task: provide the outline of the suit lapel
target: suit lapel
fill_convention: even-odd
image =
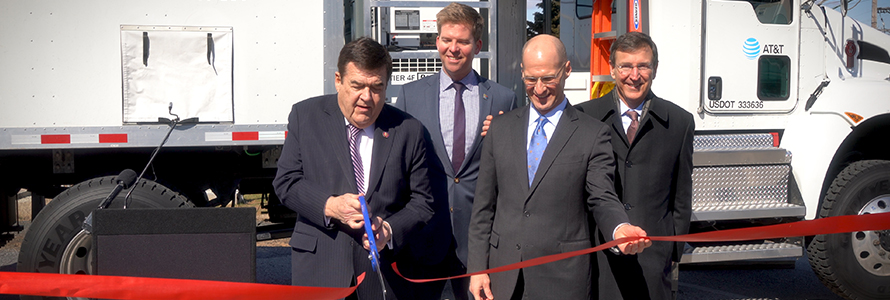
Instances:
[[[477,151],[481,151],[482,143],[482,137],[480,133],[485,119],[489,115],[494,115],[498,112],[492,112],[492,100],[489,91],[490,85],[488,81],[477,74],[473,71],[478,80],[479,96],[479,115],[476,135],[469,153],[465,156],[468,158],[474,157]],[[469,163],[470,159],[465,159],[461,169],[463,169],[466,164]]]
[[[320,127],[322,131],[327,132],[327,135],[333,138],[325,139],[330,145],[325,149],[333,149],[334,153],[332,153],[337,159],[338,164],[347,181],[357,190],[357,185],[355,179],[351,156],[349,152],[349,145],[348,138],[346,134],[346,121],[337,103],[337,97],[335,93],[334,95],[326,100],[323,106],[323,110],[326,115],[323,119]]]
[[[529,186],[528,175],[527,155],[528,137],[528,121],[530,110],[530,104],[521,108],[521,113],[515,115],[515,118],[505,119],[506,127],[516,130],[509,130],[511,135],[506,145],[506,149],[507,157],[513,158],[515,171],[511,176],[516,176],[515,182],[522,182],[520,189],[526,194]],[[500,147],[499,144],[494,147]]]
[[[668,125],[669,114],[663,99],[661,99],[656,96],[650,91],[648,98],[644,106],[643,113],[643,117],[640,121],[640,126],[635,140],[641,139],[657,125],[665,129]]]
[[[619,103],[620,100],[617,92],[614,90],[609,93],[611,96],[611,101],[603,101],[603,104],[608,104],[613,112],[611,119],[611,123],[606,120],[601,120],[607,124],[611,124],[613,129],[613,133],[618,133],[626,148],[630,148],[631,144],[627,137],[621,117],[624,112],[619,109],[620,106]],[[639,129],[637,135],[639,137]]]
[[[618,105],[618,101],[620,101],[614,89],[613,91],[602,97],[597,99],[591,100],[593,106],[594,106],[592,110],[594,118],[604,123],[612,128],[613,140],[616,135],[622,141],[625,147],[629,147],[629,145],[621,118],[622,112],[619,112]]]
[[[571,105],[567,105],[552,136],[549,140],[538,168],[537,172],[530,188],[529,196],[539,184],[548,171],[556,157],[558,156],[576,130],[578,126],[575,122],[577,119],[576,111]]]
[[[450,163],[451,159],[447,156],[443,136],[442,138],[439,116],[439,79],[440,73],[428,77],[427,84],[424,88],[420,99],[433,99],[431,104],[421,106],[422,111],[418,113],[415,117],[419,119],[426,127],[429,132],[432,144],[435,149],[434,153],[438,156],[440,162],[442,162],[442,167],[446,174],[455,175]]]
[[[375,124],[373,148],[372,149],[372,158],[370,172],[368,180],[369,183],[366,189],[366,199],[370,199],[376,189],[375,187],[378,185],[385,167],[389,158],[394,138],[392,136],[397,134],[396,130],[388,120],[391,120],[390,111],[391,107],[384,107]]]

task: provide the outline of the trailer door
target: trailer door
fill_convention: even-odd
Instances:
[[[233,104],[232,71],[233,52],[232,27],[168,26],[153,26],[123,25],[121,29],[121,41],[123,88],[123,123],[149,123],[158,122],[158,117],[171,118],[170,113],[176,114],[182,119],[197,117],[202,122],[212,122],[229,123],[234,122]]]
[[[742,1],[720,0],[707,0],[705,18],[705,37],[703,55],[704,64],[702,89],[705,111],[712,113],[779,113],[791,111],[797,103],[797,83],[799,31],[799,11],[791,0],[754,0]]]

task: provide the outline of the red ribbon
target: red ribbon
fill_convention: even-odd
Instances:
[[[0,294],[13,294],[58,297],[75,297],[117,299],[314,299],[324,300],[343,298],[353,293],[364,278],[364,273],[357,277],[357,286],[346,288],[306,287],[281,285],[195,280],[167,279],[135,277],[12,272],[0,272]],[[653,236],[645,238],[655,241],[703,242],[758,240],[788,237],[890,229],[890,212],[880,214],[840,216],[783,224],[673,236]],[[513,264],[474,273],[438,279],[404,279],[418,283],[500,272],[539,265],[575,256],[588,254],[615,246],[624,242],[637,239],[640,237],[626,237],[592,248],[536,258]],[[402,278],[395,263],[392,263],[394,269]]]
[[[890,213],[881,213],[879,214],[837,216],[813,220],[765,226],[726,230],[722,230],[691,234],[672,236],[651,236],[646,238],[655,241],[700,242],[760,240],[799,236],[809,236],[862,231],[885,230],[890,229]],[[640,237],[624,237],[592,248],[540,257],[512,264],[473,273],[444,278],[428,279],[410,279],[405,277],[399,272],[396,263],[392,264],[394,271],[408,281],[418,283],[466,277],[475,275],[501,272],[540,265],[576,256],[588,254],[610,248],[625,242],[635,240]]]
[[[358,276],[356,286],[345,288],[309,287],[282,285],[196,280],[170,279],[114,276],[10,272],[0,272],[0,294],[13,294],[58,297],[74,297],[116,299],[187,299],[191,300],[218,299],[308,299],[326,300],[343,298],[353,293],[364,278],[364,273]]]

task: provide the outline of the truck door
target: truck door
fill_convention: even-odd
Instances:
[[[708,113],[778,113],[791,111],[797,104],[799,24],[799,10],[792,0],[749,0],[745,1],[723,0],[707,0],[704,31],[705,35],[703,55],[703,106]]]

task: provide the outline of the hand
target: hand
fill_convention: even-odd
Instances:
[[[485,274],[471,276],[470,281],[469,289],[473,296],[475,300],[479,300],[488,299],[493,300],[494,298],[490,288],[490,280],[489,275]]]
[[[648,238],[639,238],[639,239],[620,244],[618,246],[620,250],[623,254],[631,255],[641,253],[646,248],[650,247],[652,243]],[[641,237],[646,237],[647,235],[645,231],[639,227],[630,224],[626,224],[618,227],[615,233],[615,239],[619,239],[625,237],[632,237],[636,236]]]
[[[374,231],[376,247],[378,252],[382,251],[386,246],[392,237],[392,232],[391,227],[388,222],[383,221],[379,216],[372,218],[372,230]],[[367,234],[364,234],[362,239],[364,248],[370,251],[370,243]]]
[[[491,123],[491,121],[493,118],[493,116],[492,115],[488,115],[483,122],[482,132],[479,134],[484,137],[486,135]],[[504,113],[503,111],[499,111],[499,115],[501,115]]]
[[[361,205],[358,199],[359,195],[348,193],[334,197],[329,197],[325,205],[325,216],[335,219],[348,226],[353,229],[360,229],[364,227]]]

